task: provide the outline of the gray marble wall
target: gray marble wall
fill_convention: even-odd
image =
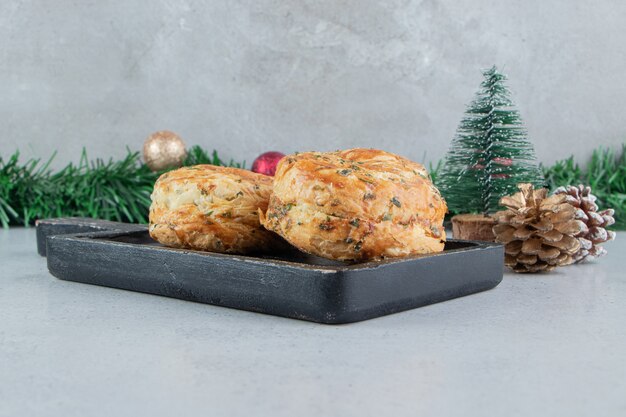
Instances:
[[[398,152],[416,160],[434,160],[443,156],[463,111],[481,80],[481,69],[498,63],[509,76],[511,87],[541,161],[548,162],[573,154],[583,159],[599,144],[617,147],[626,140],[626,2],[621,0],[518,0],[332,0],[208,0],[204,1],[74,0],[3,0],[0,4],[0,155],[5,155],[19,147],[25,156],[46,157],[58,148],[57,164],[78,159],[81,147],[86,146],[90,156],[123,156],[126,145],[139,150],[144,138],[153,130],[170,129],[180,133],[189,145],[196,144],[219,149],[223,156],[251,160],[262,151],[328,150],[358,146],[375,147]]]

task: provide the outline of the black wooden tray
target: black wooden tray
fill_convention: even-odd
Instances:
[[[330,324],[349,323],[373,318],[491,289],[501,282],[503,274],[503,246],[491,243],[449,240],[443,253],[393,260],[353,264],[335,262],[297,252],[274,257],[259,257],[231,255],[167,248],[153,241],[144,226],[94,220],[70,218],[39,221],[37,225],[39,254],[46,255],[50,272],[60,279],[167,296],[187,300]]]

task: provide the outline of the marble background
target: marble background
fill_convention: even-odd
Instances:
[[[127,147],[139,150],[145,137],[154,130],[169,129],[180,133],[188,144],[218,149],[223,157],[251,160],[262,151],[329,150],[359,146],[384,148],[423,162],[443,157],[464,110],[480,83],[482,69],[497,63],[509,77],[509,83],[541,161],[548,162],[574,154],[583,161],[598,144],[618,148],[626,139],[626,2],[619,0],[522,1],[502,0],[455,1],[451,0],[209,0],[205,1],[71,0],[5,0],[0,3],[0,156],[19,148],[25,157],[47,157],[58,148],[56,165],[77,160],[84,145],[92,157],[123,157]]]

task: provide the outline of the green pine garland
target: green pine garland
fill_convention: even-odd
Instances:
[[[39,159],[32,159],[23,164],[19,160],[19,152],[16,152],[5,161],[0,155],[0,222],[5,228],[11,225],[28,225],[41,218],[62,217],[87,217],[134,223],[146,223],[151,194],[154,183],[161,173],[155,173],[142,163],[139,152],[128,152],[125,158],[119,161],[97,159],[90,162],[84,149],[78,165],[70,164],[55,173],[49,168],[54,156],[44,163]],[[184,165],[209,164],[244,168],[246,163],[239,164],[231,160],[227,163],[220,159],[215,150],[211,155],[196,145],[190,150]]]
[[[40,218],[63,217],[88,217],[136,223],[146,223],[150,197],[154,183],[160,174],[150,171],[141,161],[139,153],[129,151],[124,159],[115,162],[98,159],[90,162],[84,150],[78,165],[70,164],[59,171],[53,173],[49,167],[54,156],[44,163],[39,159],[32,159],[23,164],[19,162],[19,152],[15,153],[4,161],[0,155],[0,223],[5,227],[12,225],[28,225]],[[612,228],[620,230],[626,229],[626,143],[620,153],[601,148],[594,151],[591,160],[583,170],[571,156],[548,167],[542,167],[548,187],[552,190],[560,186],[583,184],[591,186],[601,208],[614,208],[616,223]],[[220,159],[215,150],[210,154],[196,145],[190,150],[184,165],[209,164],[245,168],[245,163],[241,164],[232,161],[226,162]],[[441,188],[443,165],[440,161],[429,167],[434,183]],[[444,191],[443,195],[449,202],[450,196]]]
[[[559,161],[550,166],[541,166],[546,181],[545,185],[551,192],[561,186],[584,184],[591,186],[592,192],[598,199],[597,203],[601,209],[611,208],[615,210],[615,224],[609,229],[618,230],[626,230],[626,142],[622,147],[621,152],[617,153],[610,149],[598,148],[593,151],[591,160],[586,164],[585,170],[575,161],[573,156]],[[430,164],[430,173],[434,183],[441,188],[441,174],[443,167],[442,160],[435,165]],[[444,193],[444,198],[448,197]]]
[[[616,221],[612,229],[626,230],[626,144],[623,144],[620,154],[610,149],[599,148],[594,151],[591,159],[584,170],[574,160],[573,156],[557,162],[553,166],[543,168],[548,188],[552,191],[560,186],[584,184],[590,186],[594,195],[598,198],[597,203],[601,209],[613,208],[615,212],[614,217]]]
[[[483,73],[485,78],[481,85],[481,89],[467,109],[446,158],[439,182],[451,213],[492,213],[498,210],[500,198],[515,192],[519,182],[529,182],[541,187],[544,181],[541,171],[536,164],[534,150],[527,137],[519,112],[513,107],[509,92],[504,83],[506,77],[497,71],[495,66]]]

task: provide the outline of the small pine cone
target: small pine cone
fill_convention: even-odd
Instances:
[[[584,222],[576,218],[578,209],[568,203],[565,195],[558,194],[547,197],[547,189],[534,190],[532,184],[518,184],[519,192],[511,196],[502,197],[500,204],[508,209],[498,212],[493,215],[497,223],[493,228],[497,242],[505,244],[505,265],[511,268],[516,272],[532,272],[549,271],[556,267],[570,264],[574,262],[573,256],[581,249],[581,243],[575,236],[583,232],[587,232],[587,227]]]
[[[586,224],[587,229],[576,235],[581,244],[579,251],[573,255],[574,262],[578,262],[599,257],[604,255],[608,252],[600,245],[615,238],[615,232],[606,230],[607,227],[615,223],[613,209],[609,209],[598,212],[598,206],[596,203],[596,198],[591,192],[591,187],[580,185],[577,187],[573,186],[559,187],[554,191],[553,195],[565,195],[567,202],[577,208],[577,218]]]

